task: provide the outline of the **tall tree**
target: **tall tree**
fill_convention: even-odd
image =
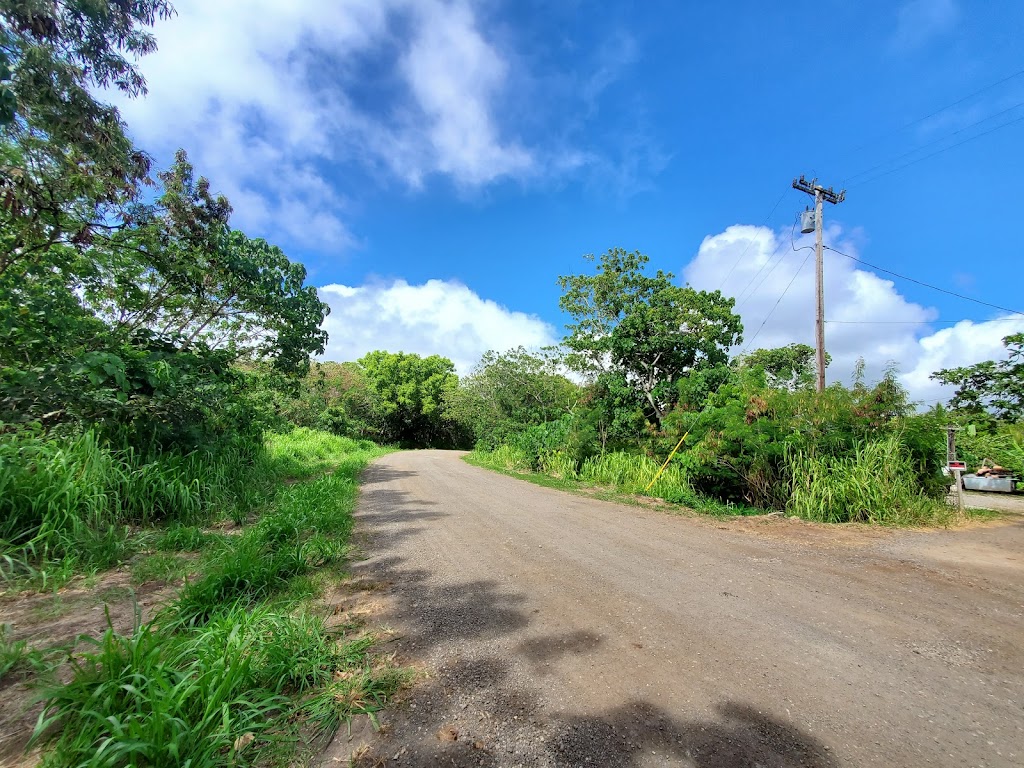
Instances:
[[[621,372],[642,395],[649,406],[648,417],[658,425],[676,397],[675,382],[694,371],[727,362],[729,349],[741,341],[742,325],[739,316],[733,312],[734,300],[723,296],[720,291],[708,292],[673,284],[674,275],[659,270],[653,277],[645,274],[648,256],[615,248],[600,256],[596,273],[564,276],[558,279],[563,292],[559,306],[573,317],[563,344],[571,350],[568,362],[579,370],[592,372],[612,370]],[[594,255],[585,259],[595,261]]]
[[[1005,337],[1002,342],[1008,351],[1008,358],[1000,361],[990,360],[968,366],[940,370],[932,374],[932,378],[943,384],[957,386],[949,404],[950,408],[980,415],[987,412],[1000,420],[1015,422],[1024,421],[1024,332]]]
[[[32,265],[39,253],[60,242],[76,246],[89,241],[97,231],[108,231],[125,223],[124,215],[149,173],[149,159],[133,147],[116,108],[96,100],[96,91],[112,87],[132,97],[145,92],[145,83],[134,60],[156,49],[155,39],[149,30],[156,20],[174,13],[167,0],[0,0],[0,205],[5,213],[0,228],[0,274],[17,265]]]
[[[477,440],[500,441],[504,437],[532,425],[555,420],[572,411],[581,398],[581,388],[560,374],[557,357],[549,353],[534,354],[520,347],[501,353],[490,351],[485,353],[471,374],[463,379],[446,397],[446,413],[454,420],[467,426]]]
[[[377,350],[366,355],[358,361],[367,376],[375,395],[384,440],[419,447],[447,447],[454,441],[454,425],[445,417],[443,409],[445,392],[458,384],[452,360],[436,355],[425,357],[416,354],[394,353]]]

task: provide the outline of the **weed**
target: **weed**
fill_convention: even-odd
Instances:
[[[55,647],[48,650],[41,650],[30,646],[26,640],[14,641],[10,636],[10,626],[5,624],[0,626],[0,681],[19,674],[26,674],[30,672],[40,675],[47,674],[54,669],[58,662],[54,659],[64,653],[66,649]]]
[[[155,542],[156,549],[167,552],[193,552],[201,550],[218,538],[216,534],[206,533],[198,526],[175,523],[165,529]]]
[[[191,561],[187,558],[171,553],[161,552],[145,556],[132,564],[132,581],[136,584],[143,584],[149,582],[172,582],[186,577],[192,566]]]

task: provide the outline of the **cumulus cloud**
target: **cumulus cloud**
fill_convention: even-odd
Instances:
[[[160,49],[140,62],[149,86],[149,97],[128,102],[112,94],[141,145],[163,156],[184,145],[201,171],[234,202],[237,223],[260,234],[283,237],[300,245],[339,251],[354,240],[345,223],[347,203],[333,178],[357,167],[367,174],[384,174],[415,187],[431,174],[445,175],[462,187],[538,173],[535,151],[506,136],[496,116],[509,68],[503,53],[485,37],[473,8],[461,0],[348,0],[340,4],[313,0],[177,0],[177,16],[156,28]]]
[[[826,250],[825,259],[826,344],[833,359],[828,371],[829,380],[849,381],[858,357],[865,360],[868,379],[877,378],[890,363],[898,366],[901,380],[914,399],[930,404],[951,395],[951,388],[944,388],[928,378],[933,371],[1006,356],[1000,340],[1007,334],[1024,331],[1024,316],[999,317],[979,322],[964,321],[952,327],[938,327],[939,311],[910,301],[900,294],[894,282],[857,267],[855,262]],[[813,237],[792,238],[791,230],[776,231],[763,227],[737,225],[704,239],[695,258],[682,269],[685,280],[698,289],[716,290],[737,298],[737,308],[745,324],[745,343],[734,352],[797,342],[814,345],[814,282]],[[835,226],[827,229],[825,242],[852,256],[859,255],[856,243]]]
[[[319,289],[320,299],[330,305],[331,312],[323,326],[330,334],[325,359],[344,361],[357,359],[369,351],[379,349],[425,355],[439,354],[453,360],[460,375],[468,374],[484,352],[491,349],[502,351],[519,346],[533,349],[556,343],[555,329],[538,317],[509,309],[480,296],[462,283],[432,279],[421,285],[411,285],[402,279],[390,283],[372,284],[362,286],[328,285]]]

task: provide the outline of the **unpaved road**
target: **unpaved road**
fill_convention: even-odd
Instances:
[[[338,736],[324,757],[324,765],[345,764],[356,749],[362,765],[415,766],[853,766],[1021,766],[1024,754],[1024,518],[956,531],[904,532],[818,526],[780,519],[718,520],[684,517],[570,495],[466,465],[454,452],[421,451],[391,454],[366,471],[357,518],[366,559],[356,571],[378,587],[371,595],[380,621],[394,629],[399,659],[423,669],[425,675],[400,704],[383,716],[383,734],[361,727]]]

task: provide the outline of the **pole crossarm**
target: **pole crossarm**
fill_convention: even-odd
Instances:
[[[826,188],[817,184],[816,178],[808,182],[802,174],[799,179],[795,179],[792,184],[793,188],[813,196],[820,194],[823,201],[828,202],[834,205],[845,201],[845,190],[836,193],[832,187]]]

